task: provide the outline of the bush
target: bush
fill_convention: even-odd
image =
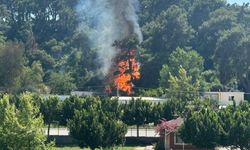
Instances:
[[[105,109],[103,108],[104,102],[103,104],[99,98],[89,97],[84,100],[83,106],[89,106],[84,108],[86,109],[80,110],[76,110],[73,118],[68,121],[68,126],[70,130],[70,135],[77,140],[79,145],[81,148],[88,147],[92,149],[99,148],[111,148],[117,145],[122,143],[127,132],[127,128],[125,124],[119,120],[114,114],[116,114],[106,105],[114,103],[109,102],[105,102]],[[113,110],[117,110],[117,109],[118,105],[113,105]],[[108,101],[113,101],[111,100],[105,100]]]
[[[45,144],[46,138],[43,130],[43,126],[44,126],[42,117],[39,114],[39,110],[33,102],[32,95],[28,93],[20,95],[18,108],[13,104],[10,103],[10,99],[8,95],[4,95],[0,100],[0,121],[1,119],[0,126],[0,148],[6,150],[12,150],[10,149],[19,150],[34,149],[39,150],[50,149],[51,147]]]

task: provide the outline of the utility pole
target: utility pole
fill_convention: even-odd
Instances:
[[[117,89],[117,98],[119,98],[119,84],[118,82]]]

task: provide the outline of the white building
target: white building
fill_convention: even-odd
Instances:
[[[205,92],[203,95],[203,97],[208,98],[212,100],[214,100],[221,106],[225,106],[232,105],[234,100],[236,103],[236,105],[240,105],[238,104],[242,101],[244,101],[244,92]]]
[[[96,93],[93,92],[85,91],[72,91],[70,94],[70,95],[75,96],[92,96]]]
[[[59,100],[65,101],[64,100],[71,97],[69,96],[71,95],[55,95],[49,94],[45,94],[40,96],[42,96],[42,97],[46,99],[52,96],[55,96],[59,98]]]
[[[138,100],[139,99],[150,102],[154,103],[165,102],[168,100],[165,98],[150,97],[132,97],[124,96],[120,96],[118,97],[111,97],[114,98],[118,98],[118,101],[121,103],[125,103],[131,101],[133,99]]]

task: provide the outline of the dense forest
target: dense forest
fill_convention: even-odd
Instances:
[[[248,3],[241,6],[236,4],[231,5],[224,0],[139,0],[138,12],[137,10],[139,24],[141,28],[143,39],[136,47],[137,49],[135,56],[140,63],[140,79],[134,82],[134,88],[139,90],[148,89],[168,88],[174,91],[181,89],[172,85],[175,83],[185,84],[191,84],[191,90],[200,91],[227,91],[238,90],[246,92],[250,92],[250,51],[250,7]],[[27,91],[42,93],[67,94],[73,90],[103,90],[106,85],[105,77],[101,77],[96,48],[92,46],[93,42],[89,36],[90,32],[94,32],[93,24],[87,20],[88,13],[79,13],[78,6],[88,0],[0,0],[0,84],[1,90],[17,93]]]

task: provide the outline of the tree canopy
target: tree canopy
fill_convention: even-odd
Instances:
[[[106,99],[102,101],[100,98],[94,97],[87,97],[82,105],[84,109],[79,110],[75,110],[75,114],[68,122],[68,126],[70,130],[70,134],[77,140],[80,147],[89,147],[93,150],[96,148],[112,148],[117,145],[123,143],[124,138],[127,131],[127,126],[115,115],[119,113],[119,106],[115,104],[117,100]]]
[[[49,149],[50,147],[45,144],[46,138],[43,130],[43,126],[44,126],[42,117],[39,113],[39,109],[35,103],[33,102],[33,98],[31,94],[26,93],[19,96],[19,105],[15,106],[10,100],[10,96],[4,94],[0,100],[0,120],[1,118],[0,127],[0,145],[1,149],[11,150],[12,149],[18,149],[22,150],[29,149],[35,149],[40,150]]]
[[[154,0],[139,0],[140,11],[138,11],[138,18],[144,39],[141,43],[136,45],[139,50],[136,56],[140,61],[141,71],[141,79],[134,84],[135,87],[149,88],[168,87],[169,72],[175,76],[179,69],[180,64],[193,80],[202,77],[214,84],[209,85],[205,85],[212,90],[219,90],[223,91],[232,90],[242,90],[246,92],[250,92],[249,57],[249,38],[250,32],[249,28],[250,8],[248,4],[239,5],[235,4],[228,4],[223,0],[213,0],[209,1],[203,0],[180,0],[176,1]],[[83,5],[80,0],[68,1],[70,0],[56,0],[40,2],[32,0],[14,0],[10,1],[0,0],[0,7],[0,88],[6,91],[13,92],[34,91],[40,93],[68,94],[73,90],[98,89],[94,87],[102,87],[106,86],[105,78],[100,77],[100,67],[97,48],[91,47],[95,39],[89,35],[96,32],[95,23],[88,20],[90,16],[86,12],[79,14],[78,6]]]

